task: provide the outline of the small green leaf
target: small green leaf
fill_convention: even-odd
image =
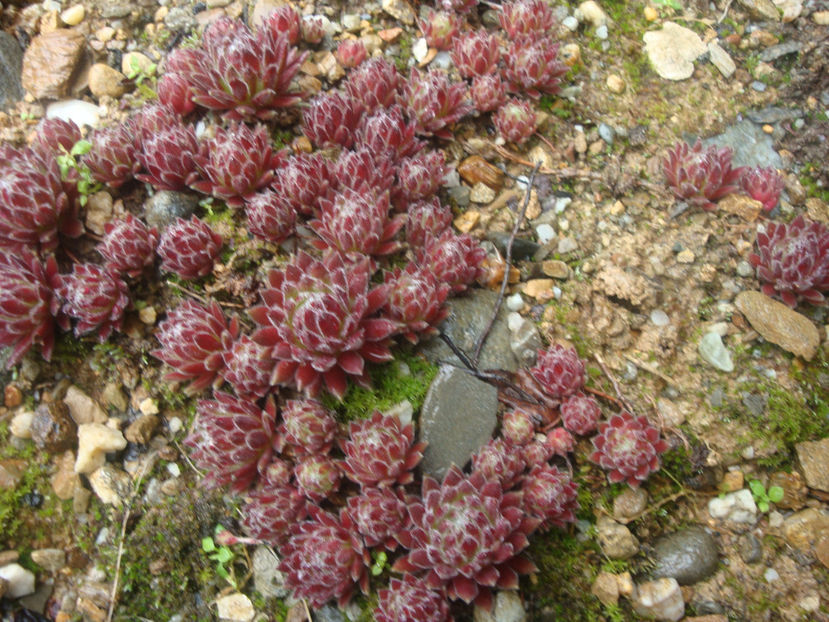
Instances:
[[[762,513],[768,512],[769,508],[769,504],[765,501],[760,501],[757,505],[759,509]]]
[[[749,487],[755,497],[764,497],[766,493],[765,488],[760,481],[756,479],[749,481]]]
[[[784,493],[784,489],[779,486],[771,486],[768,491],[768,497],[771,502],[778,503],[783,500]]]
[[[81,140],[74,144],[70,152],[71,155],[74,156],[83,155],[91,151],[92,145],[89,141],[85,140]]]
[[[216,560],[223,564],[233,560],[234,554],[228,547],[224,547],[224,546],[219,548],[216,556]]]
[[[206,537],[202,539],[202,548],[204,552],[209,553],[215,551],[216,549],[214,542],[212,537]]]

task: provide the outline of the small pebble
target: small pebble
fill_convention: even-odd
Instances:
[[[554,210],[557,214],[562,213],[572,201],[572,198],[568,197],[560,197],[556,199]]]
[[[570,31],[574,32],[578,29],[579,23],[578,19],[573,16],[568,16],[562,20],[562,25]]]
[[[760,81],[755,80],[750,85],[752,89],[759,92],[763,92],[767,89],[766,84]]]
[[[763,575],[766,581],[769,583],[779,580],[780,577],[778,572],[772,568],[767,568]]]
[[[415,60],[419,63],[423,61],[426,57],[428,53],[428,47],[427,43],[425,39],[421,37],[416,41],[412,47],[412,54]]]
[[[612,145],[615,137],[615,133],[614,129],[610,126],[604,123],[600,123],[598,127],[598,131],[599,135],[607,144]]]
[[[84,6],[80,4],[77,4],[64,10],[60,15],[61,21],[68,26],[77,26],[84,18],[85,14],[85,10]]]
[[[602,25],[597,28],[595,33],[597,38],[601,40],[606,40],[608,37],[608,29],[607,25]]]
[[[181,419],[177,417],[173,417],[168,420],[168,426],[171,433],[175,434],[180,431],[183,427],[183,423]]]
[[[650,22],[655,21],[659,16],[658,11],[654,7],[650,6],[646,6],[643,13],[646,20]]]
[[[519,311],[523,308],[524,304],[521,294],[517,293],[510,296],[506,298],[506,305],[509,310],[514,311]]]
[[[540,224],[536,229],[537,236],[539,244],[546,244],[555,238],[556,234],[554,229],[551,225],[547,224]]]
[[[737,264],[736,271],[739,276],[744,277],[751,277],[754,273],[754,269],[748,261],[742,260]]]
[[[668,315],[663,311],[659,309],[656,309],[651,312],[650,317],[651,322],[656,326],[660,327],[668,325],[670,323],[670,319]]]
[[[609,91],[616,94],[620,94],[625,91],[626,85],[623,79],[619,76],[615,74],[610,74],[606,80],[606,85]]]

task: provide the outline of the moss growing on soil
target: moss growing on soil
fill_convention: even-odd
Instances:
[[[419,411],[431,383],[439,368],[421,357],[414,354],[408,348],[396,352],[396,359],[384,365],[368,365],[369,373],[372,380],[372,387],[368,390],[351,383],[341,403],[327,393],[322,396],[321,400],[325,405],[338,413],[344,422],[368,417],[376,410],[384,411],[406,399],[410,402],[415,413]]]
[[[222,522],[226,510],[220,497],[191,486],[156,506],[132,511],[138,518],[124,539],[119,586],[119,602],[113,619],[122,622],[139,619],[165,620],[178,613],[186,620],[202,621],[213,620],[208,604],[223,586],[210,561],[201,549],[201,538],[212,534],[216,524]],[[101,553],[108,563],[107,572],[109,581],[114,579],[118,545],[115,541],[110,549]]]

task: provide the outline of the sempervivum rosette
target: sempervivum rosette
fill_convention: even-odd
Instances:
[[[294,476],[296,480],[298,489],[314,502],[319,503],[338,490],[341,480],[340,462],[325,455],[307,455],[300,460],[294,469]]]
[[[451,138],[452,134],[448,127],[473,110],[472,106],[466,99],[466,86],[462,83],[451,83],[446,74],[438,70],[433,70],[423,73],[413,68],[405,85],[402,98],[409,117],[415,121],[418,133],[428,136],[432,135],[446,139]]]
[[[234,123],[228,129],[218,128],[214,137],[202,142],[199,153],[194,158],[200,179],[189,184],[196,191],[222,199],[231,207],[240,207],[258,191],[268,186],[273,179],[275,170],[282,159],[282,153],[273,151],[267,128],[258,124],[254,130],[243,124]]]
[[[410,158],[402,158],[397,168],[397,182],[395,190],[395,203],[399,204],[401,199],[404,204],[399,206],[400,211],[406,211],[409,202],[422,199],[428,199],[437,193],[440,188],[449,169],[445,164],[445,155],[439,151],[430,151]]]
[[[564,527],[566,523],[575,521],[575,511],[578,507],[577,494],[577,487],[568,474],[554,466],[546,464],[541,464],[533,467],[523,480],[521,486],[524,507],[527,513],[542,520],[540,530],[546,530],[553,526]]]
[[[774,209],[778,202],[782,190],[784,186],[784,182],[783,178],[774,167],[769,167],[765,168],[757,166],[744,170],[740,180],[742,189],[752,198],[763,203],[763,209],[768,212]]]
[[[222,17],[207,28],[202,39],[202,48],[179,48],[170,55],[166,62],[168,72],[179,74],[188,85],[188,95],[195,104],[211,110],[223,111],[227,118],[235,120],[269,119],[273,117],[278,109],[292,105],[300,101],[302,94],[291,89],[291,84],[307,54],[298,52],[290,42],[291,32],[282,30],[286,23],[279,16],[264,20],[255,36],[242,21]],[[182,89],[171,90],[171,94],[184,93]],[[176,107],[187,109],[183,102]]]
[[[279,191],[284,200],[288,201],[297,211],[306,216],[317,213],[319,209],[319,199],[328,198],[334,185],[334,175],[330,161],[320,153],[308,154],[301,153],[289,159],[284,167],[279,170],[275,186]]]
[[[359,149],[354,151],[348,150],[341,151],[334,168],[336,180],[341,190],[348,188],[362,192],[370,192],[374,195],[378,195],[385,191],[390,189],[394,181],[394,164],[389,158],[376,158],[374,154],[364,149]]]
[[[744,168],[732,168],[732,150],[727,147],[719,149],[714,145],[704,150],[701,142],[697,141],[693,147],[684,142],[677,143],[673,149],[669,150],[662,162],[663,172],[675,196],[694,205],[699,205],[703,210],[712,211],[716,209],[715,202],[726,195],[739,189],[740,179],[744,171]]]
[[[284,194],[278,193],[269,188],[253,196],[245,205],[245,211],[249,231],[258,238],[275,243],[280,243],[294,233],[296,220],[296,210],[293,204]]]
[[[101,243],[97,246],[97,250],[105,259],[107,266],[121,274],[134,278],[140,276],[144,269],[152,265],[155,257],[155,251],[158,241],[158,233],[156,228],[148,228],[145,224],[128,212],[125,217],[105,224],[105,234]]]
[[[504,489],[512,488],[524,471],[526,465],[520,451],[511,446],[502,438],[495,438],[490,440],[472,456],[472,470],[481,473],[488,479],[499,481]]]
[[[525,411],[521,410],[511,410],[503,414],[501,425],[501,435],[506,441],[514,446],[520,446],[525,445],[533,440],[535,428],[531,415]]]
[[[382,57],[375,57],[366,61],[349,73],[345,86],[346,90],[353,99],[359,102],[368,113],[380,108],[387,108],[393,105],[396,101],[401,78],[395,66],[388,60]]]
[[[405,156],[411,156],[423,147],[423,143],[415,138],[415,126],[412,122],[407,123],[399,106],[395,105],[387,109],[379,109],[368,116],[364,116],[356,133],[355,145],[374,154],[376,158],[386,157],[392,160],[396,161]]]
[[[224,367],[220,372],[222,376],[233,388],[237,395],[255,399],[265,396],[270,389],[270,373],[273,363],[269,356],[269,349],[256,342],[246,335],[242,335],[222,354]]]
[[[63,300],[62,311],[68,316],[77,320],[74,331],[77,336],[96,331],[100,341],[104,342],[114,330],[120,330],[123,322],[123,315],[126,308],[130,303],[127,284],[115,272],[94,264],[75,264],[72,274],[63,277],[58,293]]]
[[[510,40],[521,37],[538,38],[545,36],[553,28],[555,21],[550,5],[544,0],[508,0],[502,4],[501,11],[498,15],[501,26],[506,32]]]
[[[162,234],[156,251],[161,260],[161,269],[173,273],[185,280],[191,280],[205,276],[211,272],[216,258],[219,254],[223,241],[221,235],[212,230],[206,222],[193,215],[189,221],[179,217],[173,224],[168,226]]]
[[[448,604],[444,591],[430,588],[422,578],[406,573],[401,579],[391,578],[387,589],[378,590],[378,605],[374,612],[375,622],[452,622]]]
[[[651,425],[644,416],[636,417],[626,411],[622,411],[600,425],[598,434],[592,438],[595,450],[589,458],[609,472],[608,479],[614,483],[626,481],[630,486],[636,488],[653,472],[659,469],[660,465],[659,455],[668,449],[668,445],[660,436],[659,431]]]
[[[325,386],[338,400],[344,396],[349,376],[362,385],[368,385],[369,379],[365,370],[365,362],[383,362],[393,359],[389,347],[389,338],[398,328],[394,322],[374,316],[387,300],[387,286],[382,285],[369,290],[370,266],[367,256],[349,264],[339,253],[331,252],[319,260],[301,252],[284,269],[270,271],[267,285],[261,292],[263,304],[250,310],[249,314],[260,327],[254,335],[254,339],[272,348],[271,357],[277,361],[271,376],[272,384],[291,383],[312,397]]]
[[[412,424],[402,425],[396,417],[375,411],[369,419],[351,422],[349,426],[349,439],[341,443],[345,459],[342,469],[348,478],[364,487],[393,485],[410,483],[413,479],[412,469],[420,462],[425,443],[414,443],[414,432]]]
[[[598,404],[595,399],[581,392],[577,392],[564,400],[560,407],[562,422],[566,429],[577,434],[584,435],[595,430],[601,417],[601,412]]]
[[[462,77],[470,79],[474,77],[494,72],[500,59],[500,49],[497,37],[483,28],[473,32],[469,32],[455,38],[453,42],[452,60]]]
[[[247,501],[242,510],[241,526],[252,537],[266,542],[272,545],[280,546],[285,543],[295,525],[307,517],[308,506],[306,497],[294,487],[289,485],[261,488],[254,491],[248,496]]]
[[[389,550],[394,550],[397,546],[396,536],[406,525],[408,515],[406,505],[412,500],[406,496],[401,488],[395,489],[387,487],[380,488],[368,488],[361,490],[360,494],[349,497],[347,503],[348,510],[359,532],[364,538],[367,547],[373,547],[382,546]]]
[[[420,339],[437,333],[436,326],[448,316],[449,311],[445,304],[451,288],[447,283],[439,283],[435,277],[415,264],[409,263],[404,269],[399,267],[385,274],[385,282],[390,286],[388,302],[382,310],[386,315],[401,325],[401,335],[411,343],[416,344]]]
[[[0,345],[13,348],[6,364],[7,370],[15,365],[35,343],[41,344],[41,354],[46,361],[50,360],[54,342],[54,317],[58,312],[60,305],[55,291],[60,282],[57,263],[51,255],[44,263],[27,249],[20,249],[17,253],[0,252]]]
[[[338,429],[338,425],[331,412],[316,400],[304,399],[302,400],[288,400],[282,408],[281,413],[283,421],[280,428],[285,443],[292,446],[296,455],[313,454],[323,455],[328,453],[333,445]]]
[[[123,123],[96,131],[92,136],[92,148],[82,159],[84,164],[88,167],[93,178],[97,181],[116,189],[134,177],[140,170],[141,166],[136,153],[136,143],[134,135],[135,125],[131,119]]]
[[[83,226],[77,215],[77,204],[67,193],[67,188],[62,182],[61,172],[54,155],[33,149],[18,150],[5,146],[0,146],[0,243],[4,246],[28,246],[34,250],[49,251],[58,246],[58,233],[71,237],[78,237],[83,231]]]
[[[185,445],[192,449],[191,458],[197,466],[205,471],[205,484],[210,487],[219,486],[228,486],[235,492],[241,492],[250,487],[265,470],[269,463],[277,442],[275,431],[276,410],[273,400],[268,400],[264,410],[252,402],[216,391],[213,400],[200,400],[197,406],[197,418],[192,431],[185,441]]]
[[[539,519],[526,516],[521,504],[521,493],[504,493],[500,483],[486,478],[479,472],[466,476],[453,464],[441,484],[427,476],[423,479],[422,500],[409,505],[410,527],[401,532],[398,540],[410,552],[395,562],[393,570],[400,572],[425,573],[425,585],[438,589],[445,586],[450,599],[458,599],[490,609],[492,604],[491,588],[512,589],[518,587],[518,574],[532,572],[535,566],[521,554],[529,544],[527,536],[539,525]]]
[[[535,39],[524,37],[512,40],[504,58],[505,63],[504,76],[513,92],[525,94],[534,99],[540,98],[542,94],[555,94],[560,90],[559,86],[560,78],[566,74],[568,67],[557,59],[559,44],[550,37]]]
[[[179,191],[184,190],[195,177],[195,165],[194,158],[198,152],[199,146],[193,126],[184,124],[172,109],[161,105],[155,105],[143,109],[136,117],[137,144],[136,157],[146,172],[135,174],[136,179],[153,185],[156,189]]]
[[[312,99],[303,114],[303,130],[306,136],[318,147],[341,146],[345,148],[351,148],[354,143],[356,131],[361,119],[363,111],[360,103],[350,95],[334,91],[318,95]]]
[[[822,304],[825,299],[821,292],[829,291],[829,227],[820,222],[811,220],[800,215],[788,224],[771,222],[767,225],[765,233],[757,233],[757,254],[750,254],[749,262],[756,267],[758,278],[763,281],[762,292],[769,296],[779,297],[784,303],[793,308],[797,305],[798,300],[804,299],[814,304]]]
[[[331,599],[336,599],[339,606],[344,606],[349,600],[358,584],[363,594],[368,592],[368,577],[367,566],[370,560],[369,554],[347,511],[343,509],[337,517],[314,506],[309,509],[314,520],[305,521],[297,526],[293,535],[284,545],[281,550],[282,559],[278,568],[286,575],[285,583],[288,588],[293,590],[295,597],[307,599],[312,606],[320,607]]]
[[[483,273],[482,264],[487,254],[474,238],[466,234],[458,235],[450,230],[446,230],[438,237],[427,238],[422,249],[418,253],[418,261],[421,265],[428,266],[439,281],[450,284],[454,293],[464,292],[470,284]]]
[[[451,49],[454,38],[458,35],[460,28],[463,23],[461,16],[452,11],[436,11],[431,8],[427,8],[424,17],[418,20],[419,27],[429,47],[441,50],[447,50]]]
[[[389,217],[389,196],[386,191],[376,195],[369,192],[360,192],[347,188],[343,188],[333,196],[332,200],[320,199],[321,213],[319,219],[311,221],[309,225],[321,239],[311,242],[319,249],[332,248],[346,254],[351,254],[375,256],[393,253],[400,248],[400,243],[392,239],[404,223],[404,216]]]
[[[410,246],[417,248],[424,246],[426,242],[439,237],[448,229],[452,222],[452,213],[449,207],[441,204],[437,197],[433,197],[430,201],[418,201],[408,206],[407,220],[405,228],[406,239]]]
[[[160,323],[157,338],[161,347],[150,354],[168,364],[173,369],[164,376],[167,381],[192,381],[184,392],[192,395],[212,385],[218,387],[221,382],[220,373],[224,366],[224,353],[230,349],[234,339],[239,335],[238,320],[234,317],[229,324],[218,304],[214,300],[206,307],[192,300],[187,299],[170,312],[165,320]]]
[[[536,366],[530,368],[529,372],[544,392],[551,397],[557,399],[562,399],[571,395],[582,388],[586,380],[586,372],[585,365],[574,349],[555,344],[544,350],[539,350]]]

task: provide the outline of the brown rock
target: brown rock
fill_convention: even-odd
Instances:
[[[762,203],[745,195],[737,193],[733,193],[726,196],[717,203],[718,208],[730,214],[733,214],[748,222],[754,222],[763,210]]]
[[[820,336],[816,327],[803,315],[757,291],[743,291],[735,299],[735,305],[745,316],[754,329],[767,340],[809,361],[815,356],[820,343]]]
[[[772,474],[769,481],[769,487],[774,486],[779,486],[784,490],[783,499],[775,504],[778,508],[787,509],[798,510],[804,507],[806,500],[807,491],[802,478],[799,473],[795,472],[789,473],[781,471]]]
[[[526,295],[541,301],[551,300],[554,295],[552,290],[556,283],[551,279],[538,278],[540,279],[531,279],[524,284],[523,291]]]
[[[809,197],[805,201],[808,217],[812,219],[823,223],[829,225],[829,204],[816,197]]]
[[[457,170],[460,176],[468,183],[473,186],[478,183],[484,183],[497,192],[502,186],[503,182],[503,173],[496,167],[489,163],[481,157],[476,155],[472,155],[463,160],[458,166]]]
[[[600,572],[596,578],[591,588],[591,592],[604,606],[612,606],[618,604],[619,594],[619,588],[616,576],[611,573],[605,572]]]
[[[815,547],[815,554],[817,558],[824,566],[824,567],[829,568],[829,536],[821,538]]]
[[[683,618],[684,622],[728,622],[727,616],[723,614],[710,614],[701,616],[687,617]]]
[[[829,492],[829,438],[825,438],[818,441],[809,441],[798,443],[795,447],[797,454],[806,483],[811,488],[827,492]]]
[[[62,500],[73,499],[76,490],[80,483],[80,478],[74,471],[75,457],[73,451],[67,451],[56,460],[57,466],[57,470],[52,476],[50,482],[55,495]]]
[[[45,98],[56,99],[66,95],[73,75],[79,63],[85,44],[85,38],[80,32],[73,30],[61,29],[39,35],[32,40],[23,57],[22,74],[22,82],[24,89],[36,99]]]
[[[149,442],[159,423],[159,418],[153,414],[148,414],[140,417],[131,423],[125,431],[125,437],[130,442],[138,444],[145,444]]]
[[[784,536],[789,544],[798,549],[807,553],[823,539],[829,537],[829,515],[816,508],[808,508],[790,516],[785,519],[782,529]]]
[[[743,488],[744,480],[744,474],[740,471],[730,471],[725,474],[720,488],[725,492],[733,492]]]
[[[780,15],[772,0],[738,0],[738,3],[755,18],[776,21],[780,21]]]
[[[104,63],[96,63],[91,66],[89,72],[88,81],[90,90],[95,97],[109,96],[112,97],[119,97],[125,93],[127,89],[124,83],[126,77],[120,72],[110,67]]]
[[[31,427],[32,440],[40,448],[50,453],[55,453],[72,448],[75,444],[77,428],[69,413],[68,407],[61,400],[52,402],[42,403],[36,408]]]
[[[12,490],[16,488],[22,478],[27,466],[25,461],[13,459],[0,460],[0,489],[5,490]]]
[[[558,279],[565,280],[569,278],[570,274],[569,266],[565,263],[559,260],[547,260],[542,263],[542,270],[545,275]]]
[[[10,384],[4,388],[4,403],[7,408],[14,408],[22,403],[22,394],[19,388],[14,385]]]
[[[469,233],[477,225],[480,220],[481,214],[476,210],[467,210],[453,220],[453,223],[458,230],[462,233]]]

